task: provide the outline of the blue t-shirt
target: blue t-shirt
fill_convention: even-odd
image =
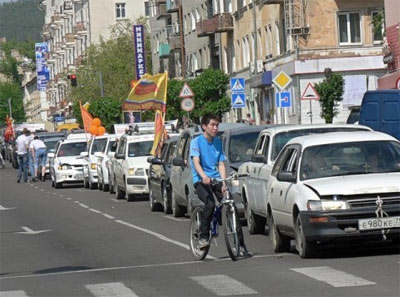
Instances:
[[[214,137],[211,143],[202,135],[199,136],[191,141],[190,152],[190,162],[192,170],[193,179],[193,183],[202,181],[202,179],[195,169],[193,160],[191,159],[194,157],[200,157],[200,163],[202,167],[204,172],[208,177],[213,178],[221,178],[218,169],[219,162],[225,161],[226,159],[222,149],[222,143],[218,137]]]

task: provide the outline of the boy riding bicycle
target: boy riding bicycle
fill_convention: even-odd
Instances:
[[[220,201],[227,188],[225,181],[214,186],[211,186],[211,179],[216,178],[226,178],[226,170],[224,162],[226,159],[222,149],[222,142],[216,137],[219,125],[219,118],[212,114],[205,114],[201,121],[201,127],[204,133],[191,141],[190,152],[190,160],[192,169],[193,183],[199,198],[204,204],[203,210],[201,218],[199,248],[206,248],[209,244],[209,240],[210,225],[213,215],[215,204],[213,191]],[[240,255],[244,257],[250,257],[253,255],[247,249],[244,240],[242,229],[239,220],[237,225],[240,248]]]

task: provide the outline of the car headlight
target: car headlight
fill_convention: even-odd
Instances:
[[[135,173],[136,169],[134,168],[129,168],[128,171],[128,175],[132,176],[136,174]]]
[[[335,210],[344,210],[349,209],[351,208],[347,201],[341,200],[309,200],[307,203],[307,209],[311,211]]]
[[[134,176],[144,176],[145,174],[145,170],[142,168],[132,168],[128,169],[128,175],[132,176],[136,175]]]
[[[58,166],[58,170],[67,170],[71,168],[69,165],[63,164]]]
[[[94,170],[96,169],[97,164],[95,163],[91,163],[91,169]]]

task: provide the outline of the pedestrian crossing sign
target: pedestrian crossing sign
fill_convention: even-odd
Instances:
[[[231,96],[232,108],[241,108],[245,107],[246,99],[246,95],[243,93],[233,93]]]
[[[230,83],[231,87],[231,91],[232,93],[236,93],[245,92],[245,82],[244,78],[231,78]]]

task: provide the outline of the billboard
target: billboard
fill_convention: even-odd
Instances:
[[[134,45],[135,51],[136,73],[136,79],[139,80],[146,72],[146,62],[145,41],[145,35],[144,26],[142,25],[135,25],[133,26],[134,34]]]
[[[45,41],[41,43],[35,43],[35,53],[36,61],[37,83],[37,90],[40,91],[46,91],[47,82],[49,81],[49,71],[46,64],[46,58],[48,55],[48,45]]]

